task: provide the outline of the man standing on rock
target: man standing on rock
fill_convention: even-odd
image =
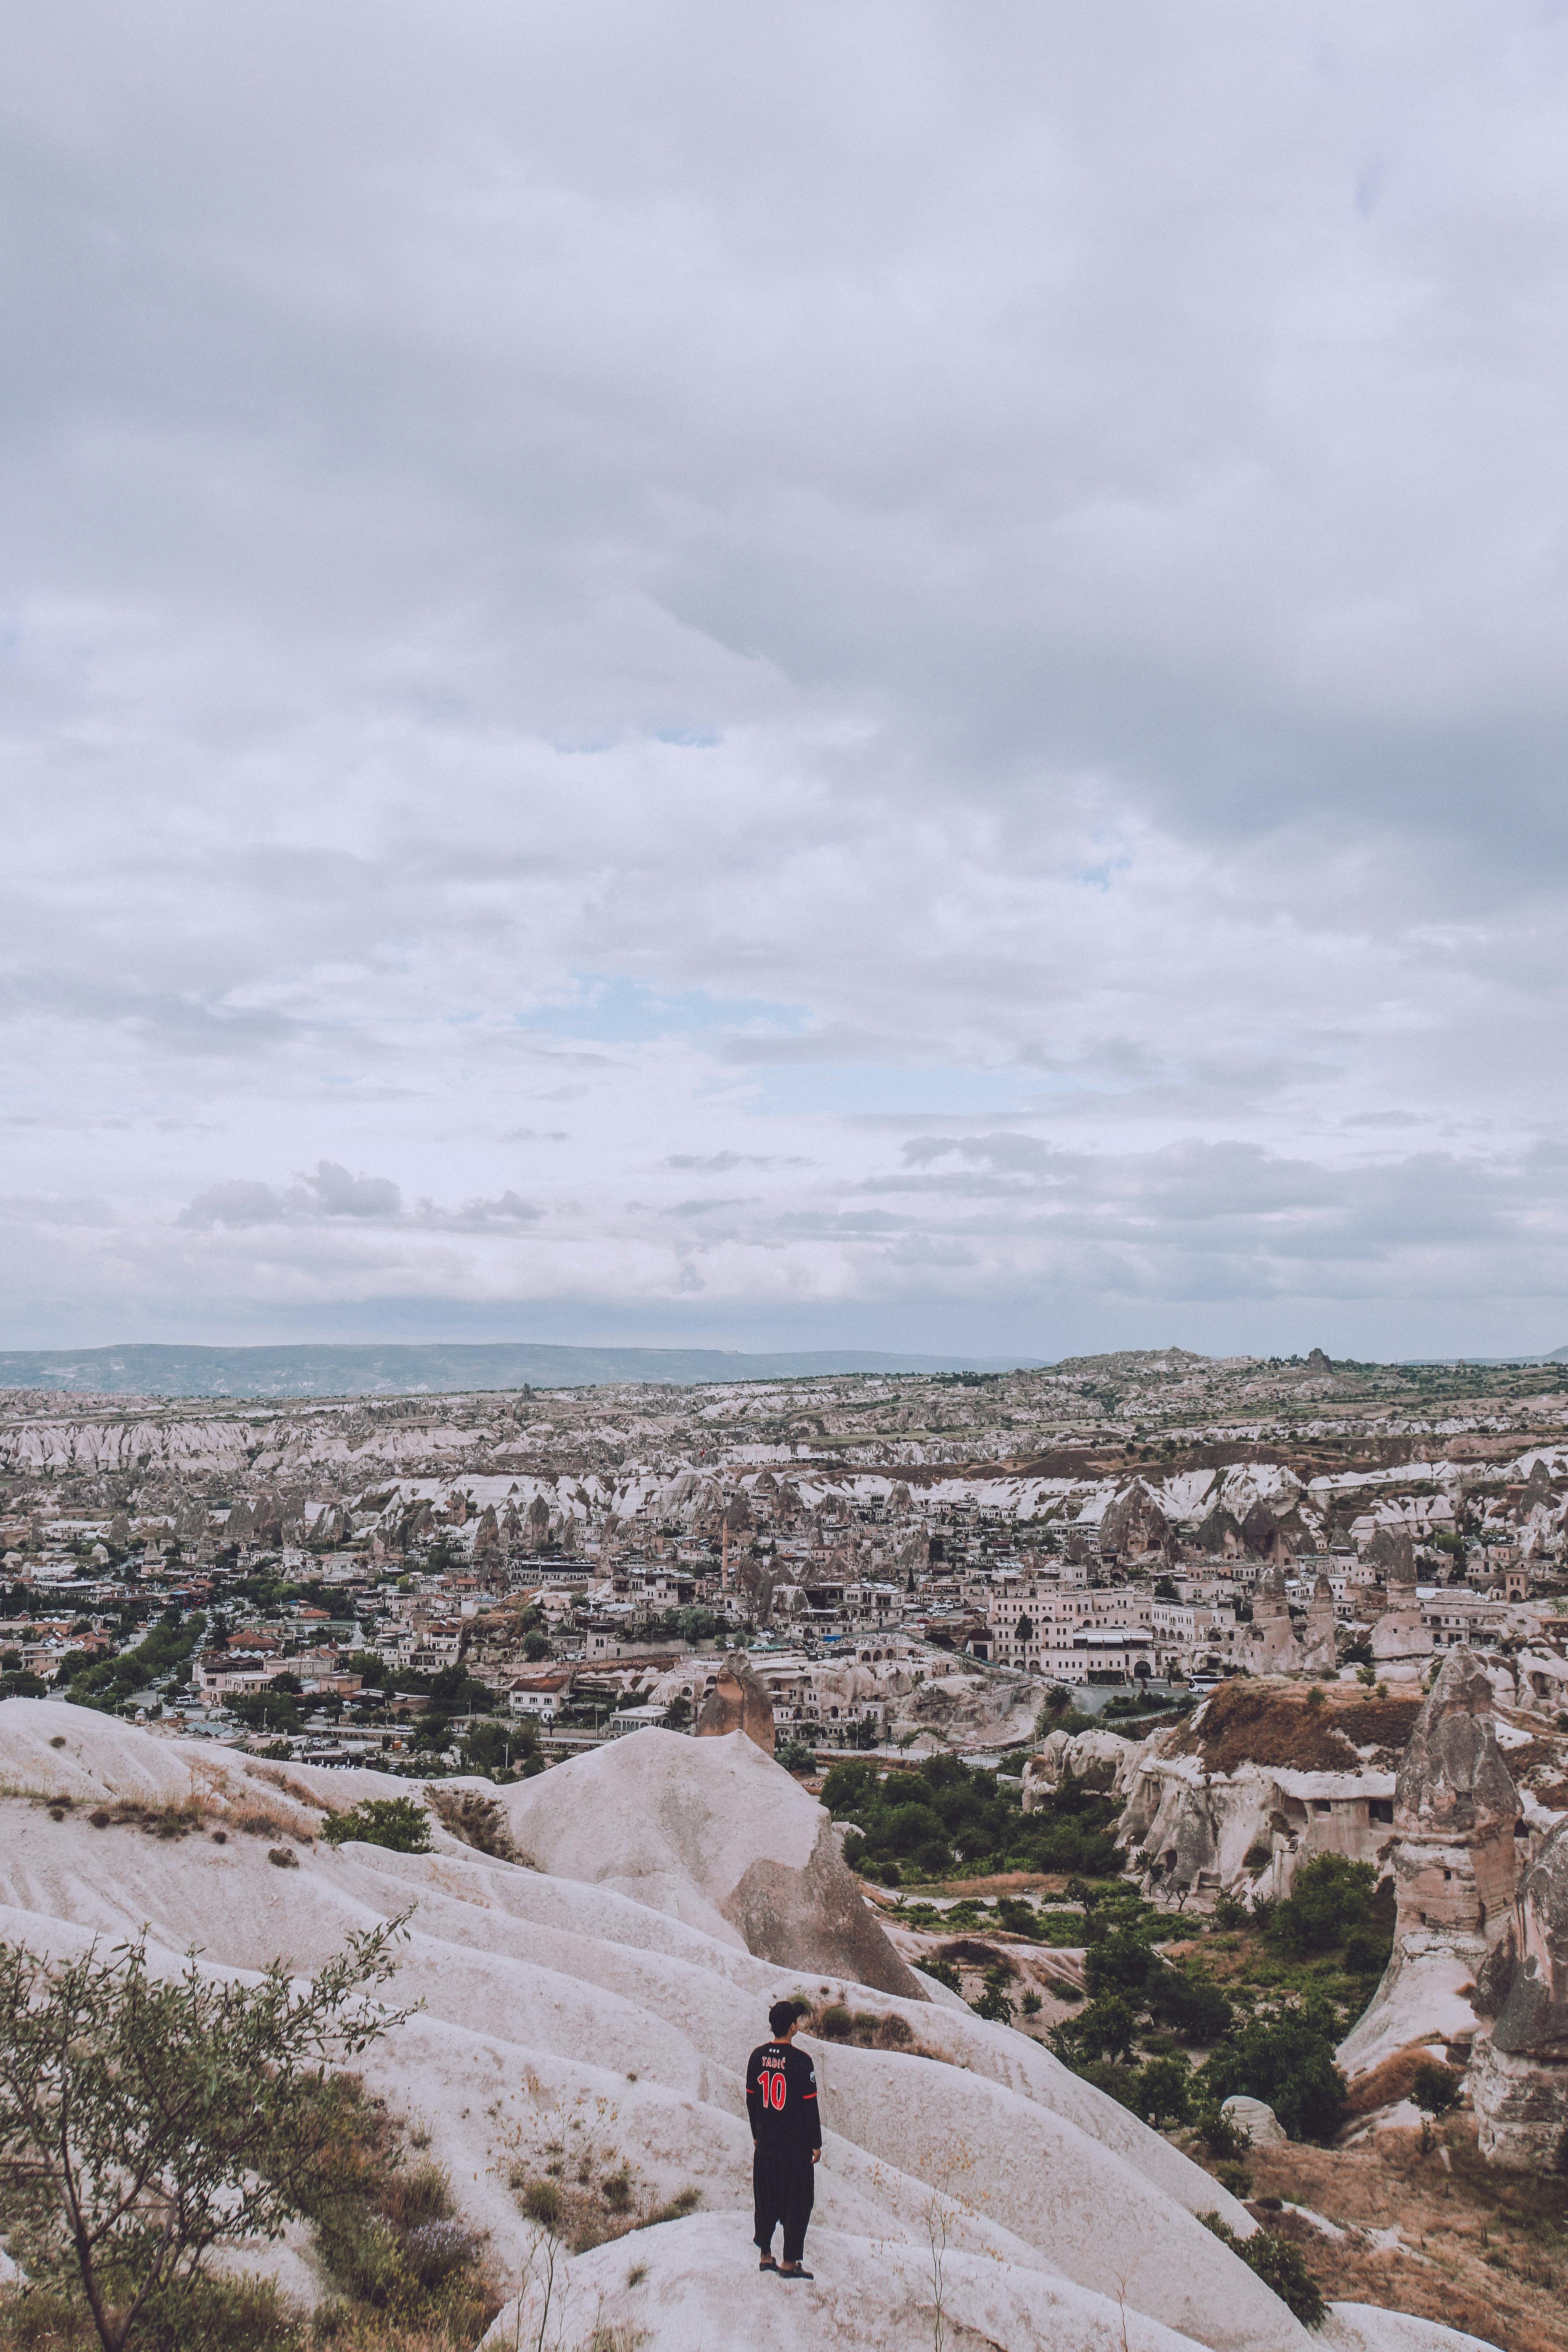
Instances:
[[[802,2265],[804,2240],[814,2200],[813,2168],[821,2157],[821,2133],[814,2068],[808,2054],[792,2047],[801,2011],[794,2002],[779,2001],[768,2012],[772,2039],[752,2051],[747,2068],[747,2105],[754,2146],[755,2240],[759,2251],[759,2269],[787,2279],[813,2277]],[[776,2263],[772,2252],[773,2231],[783,2222],[782,2263]]]

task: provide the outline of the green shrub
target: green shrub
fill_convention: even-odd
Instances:
[[[1071,2027],[1071,2036],[1090,2059],[1129,2057],[1138,2035],[1138,2016],[1133,2002],[1121,1994],[1108,1993],[1092,2000]]]
[[[1260,2229],[1248,2239],[1239,2239],[1216,2213],[1201,2214],[1198,2219],[1239,2256],[1306,2327],[1317,2327],[1327,2315],[1327,2305],[1298,2249],[1289,2242]]]
[[[1335,2062],[1335,2020],[1324,2002],[1310,2002],[1270,2018],[1251,2021],[1213,2052],[1200,2072],[1205,2104],[1218,2107],[1228,2096],[1242,2092],[1269,2103],[1290,2137],[1325,2143],[1333,2139],[1343,2117],[1347,2091],[1345,2078]]]
[[[1412,2077],[1410,2095],[1415,2105],[1427,2116],[1440,2116],[1448,2112],[1458,2100],[1461,2080],[1457,2073],[1439,2063],[1429,2061],[1418,2064]]]
[[[1175,2056],[1161,2056],[1151,2059],[1138,2073],[1134,2091],[1137,2111],[1155,2129],[1185,2122],[1190,2113],[1192,2074],[1186,2061]]]
[[[1083,1978],[1089,1993],[1096,1998],[1105,1994],[1119,1994],[1141,2006],[1152,1972],[1159,1966],[1150,1941],[1134,1928],[1113,1928],[1087,1949]]]
[[[1228,1998],[1213,1980],[1197,1970],[1157,1965],[1148,1979],[1147,1989],[1150,2011],[1186,2042],[1211,2044],[1224,2039],[1235,2027],[1235,2011]]]
[[[112,2340],[169,2336],[220,2294],[202,2271],[216,2247],[277,2234],[285,2221],[311,2211],[315,2188],[333,2138],[327,2060],[336,2052],[353,2056],[396,2019],[365,1999],[393,1972],[389,1952],[400,1922],[355,1937],[301,1995],[280,1960],[253,1984],[206,1981],[193,1954],[181,1978],[152,1977],[144,1941],[51,1963],[0,1944],[0,2144],[10,2157],[6,2223],[11,2248],[33,2283],[97,2309],[117,2305],[124,2315]]]
[[[1313,1858],[1296,1872],[1289,1898],[1273,1906],[1264,1929],[1269,1941],[1283,1953],[1296,1955],[1328,1952],[1342,1946],[1352,1930],[1371,1928],[1378,1874],[1371,1864],[1327,1853]]]
[[[953,1992],[960,1993],[962,1990],[960,1974],[956,1965],[951,1962],[938,1958],[925,1959],[920,1964],[925,1974]]]
[[[987,1971],[981,1994],[971,2005],[976,2014],[987,2021],[1010,2025],[1014,2016],[1013,2005],[1008,1989],[1011,1969],[1009,1966],[997,1966]]]
[[[414,1799],[401,1798],[389,1800],[365,1800],[348,1811],[328,1816],[320,1832],[327,1843],[336,1846],[347,1842],[365,1843],[401,1853],[419,1853],[430,1851],[429,1816],[423,1805]]]
[[[927,1758],[915,1772],[894,1771],[880,1779],[875,1766],[854,1759],[833,1766],[824,1782],[823,1801],[834,1820],[852,1822],[859,1835],[845,1844],[845,1855],[854,1867],[876,1875],[891,1861],[936,1878],[952,1870],[955,1856],[968,1868],[1110,1872],[1117,1866],[1113,1830],[1118,1810],[1114,1801],[1066,1780],[1047,1804],[1025,1815],[1018,1790],[1001,1784],[994,1772],[969,1767],[950,1755]]]
[[[1137,2112],[1137,2074],[1135,2069],[1108,2061],[1067,2056],[1066,2062],[1080,2077],[1134,2113]],[[1066,2056],[1059,2047],[1057,2054]]]
[[[557,2182],[539,2177],[528,2182],[522,2193],[521,2201],[524,2213],[542,2228],[552,2231],[559,2222],[562,2206],[562,2194]]]
[[[1235,2164],[1250,2146],[1250,2137],[1248,2132],[1217,2105],[1200,2108],[1195,2118],[1196,2128],[1208,2153],[1216,2158]]]

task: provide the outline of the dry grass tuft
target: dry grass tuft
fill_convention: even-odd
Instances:
[[[1363,2117],[1407,2097],[1416,2074],[1423,2065],[1445,2062],[1446,2044],[1440,2043],[1410,2045],[1396,2053],[1352,2084],[1346,2105],[1347,2117]]]
[[[1173,1741],[1173,1752],[1200,1755],[1209,1771],[1228,1772],[1248,1763],[1329,1771],[1353,1770],[1364,1760],[1357,1750],[1373,1746],[1396,1754],[1406,1746],[1422,1702],[1412,1698],[1376,1700],[1359,1696],[1308,1707],[1306,1688],[1237,1679],[1223,1685],[1207,1702],[1199,1720],[1185,1727]]]
[[[131,1799],[121,1799],[110,1805],[97,1807],[87,1818],[94,1829],[134,1828],[162,1840],[181,1839],[204,1830],[209,1816],[208,1810],[193,1799],[182,1804],[152,1804]]]
[[[489,1857],[528,1864],[513,1843],[507,1816],[503,1804],[473,1790],[457,1790],[434,1786],[425,1790],[426,1801],[443,1827],[452,1835]]]
[[[257,1764],[251,1768],[251,1776],[265,1780],[298,1803],[311,1811],[324,1814],[330,1810],[327,1801],[302,1782],[278,1768]]]
[[[1252,2148],[1247,2157],[1258,2197],[1307,2206],[1347,2231],[1344,2239],[1331,2239],[1289,2210],[1262,2210],[1265,2226],[1301,2246],[1326,2297],[1364,2302],[1438,2321],[1512,2352],[1568,2352],[1568,2177],[1509,2175],[1484,2165],[1476,2149],[1474,2125],[1466,2117],[1438,2130],[1429,2153],[1422,2154],[1419,2132],[1394,2132],[1353,2148],[1323,2148],[1300,2144]],[[1380,2247],[1369,2233],[1397,2230],[1400,2243]]]

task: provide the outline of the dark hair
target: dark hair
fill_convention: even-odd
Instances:
[[[770,2031],[777,2036],[781,2036],[796,2024],[802,2012],[800,2004],[787,2000],[774,2003],[768,2013]]]

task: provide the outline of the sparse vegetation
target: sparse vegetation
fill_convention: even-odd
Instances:
[[[364,1843],[401,1853],[422,1853],[430,1850],[429,1816],[425,1807],[414,1799],[401,1798],[387,1800],[367,1800],[344,1811],[329,1815],[321,1826],[320,1834],[328,1843],[336,1846],[350,1842]]]
[[[51,1964],[16,1947],[0,1945],[0,2186],[7,2239],[29,2282],[83,2305],[104,2352],[183,2322],[217,2246],[276,2234],[288,2215],[300,2212],[323,2146],[311,2120],[326,2088],[329,2059],[357,2054],[393,2020],[366,1996],[392,1974],[396,1922],[355,1937],[301,1995],[280,1962],[254,1984],[205,1978],[193,1957],[181,1978],[161,1981],[148,1971],[145,1939],[104,1954],[97,1943],[77,1959]]]
[[[429,1791],[429,1805],[443,1827],[469,1846],[494,1858],[513,1862],[519,1860],[505,1809],[498,1800],[487,1799],[476,1790],[458,1790],[435,1787]]]
[[[1199,2217],[1209,2230],[1233,2249],[1305,2326],[1317,2327],[1327,2315],[1327,2304],[1297,2246],[1261,2229],[1246,2238],[1236,2235],[1216,2212],[1208,2212]]]
[[[832,1767],[824,1782],[822,1801],[835,1819],[852,1822],[860,1833],[846,1840],[845,1861],[892,1884],[885,1873],[895,1868],[900,1879],[941,1880],[961,1864],[967,1872],[1063,1871],[1104,1874],[1116,1868],[1117,1855],[1112,1828],[1119,1810],[1113,1801],[1067,1778],[1050,1804],[1025,1814],[1017,1790],[1000,1785],[995,1774],[967,1766],[949,1755],[929,1757],[915,1771],[880,1772],[869,1763],[848,1762]]]

